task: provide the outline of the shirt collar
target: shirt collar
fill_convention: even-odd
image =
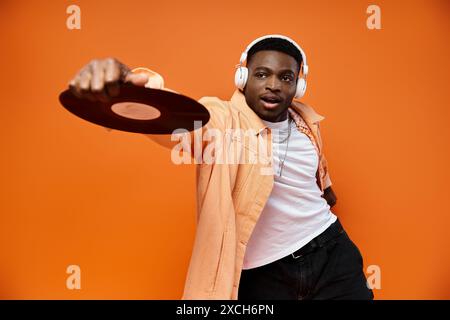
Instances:
[[[245,97],[243,93],[238,89],[236,89],[231,99],[231,103],[240,111],[245,115],[247,116],[249,121],[254,129],[256,130],[256,135],[259,135],[264,129],[268,128],[262,121],[256,113],[247,105]]]
[[[236,89],[231,98],[231,103],[239,110],[247,116],[252,125],[256,130],[256,135],[259,135],[264,129],[268,128],[262,121],[256,113],[247,105],[244,94],[238,89]],[[303,103],[299,101],[293,100],[290,108],[300,114],[305,121],[309,124],[314,124],[322,121],[325,117],[315,112],[313,108],[308,105]]]
[[[291,108],[298,112],[307,123],[311,124],[315,124],[325,119],[325,117],[319,114],[310,106],[299,101],[295,100],[293,100],[291,106]]]

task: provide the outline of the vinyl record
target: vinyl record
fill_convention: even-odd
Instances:
[[[195,100],[186,96],[164,90],[154,89],[136,86],[130,83],[121,84],[119,95],[111,98],[108,102],[92,101],[85,98],[81,99],[77,97],[68,89],[62,92],[59,97],[61,104],[69,111],[79,117],[90,122],[109,128],[129,132],[151,134],[171,134],[174,130],[182,128],[191,131],[206,124],[209,120],[210,115],[207,109],[201,104]],[[195,125],[194,129],[194,121],[201,121]]]

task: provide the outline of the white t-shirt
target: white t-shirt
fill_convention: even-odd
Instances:
[[[272,132],[274,183],[273,189],[248,242],[243,265],[243,269],[249,269],[259,267],[282,258],[294,252],[305,245],[328,228],[337,218],[331,211],[325,199],[321,197],[322,193],[316,181],[316,172],[318,168],[319,161],[317,152],[309,137],[297,129],[295,123],[291,121],[291,133],[285,159],[286,146],[288,133],[288,120],[274,123],[262,120],[264,124],[271,128]],[[281,178],[279,174],[279,164],[285,158]]]

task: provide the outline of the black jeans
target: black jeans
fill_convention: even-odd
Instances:
[[[238,300],[263,300],[267,299],[280,300],[308,300],[339,299],[354,300],[359,299],[370,300],[374,298],[372,290],[367,287],[365,275],[363,269],[363,259],[359,250],[344,230],[339,220],[337,220],[321,234],[312,240],[306,245],[295,252],[278,260],[263,266],[242,271],[238,294]]]

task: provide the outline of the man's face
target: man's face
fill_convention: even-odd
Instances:
[[[250,60],[247,66],[249,70],[248,79],[244,89],[244,93],[248,106],[262,119],[268,121],[275,122],[284,121],[287,117],[287,109],[290,106],[295,95],[297,79],[299,71],[297,61],[289,55],[282,52],[270,50],[263,50],[255,53]]]

